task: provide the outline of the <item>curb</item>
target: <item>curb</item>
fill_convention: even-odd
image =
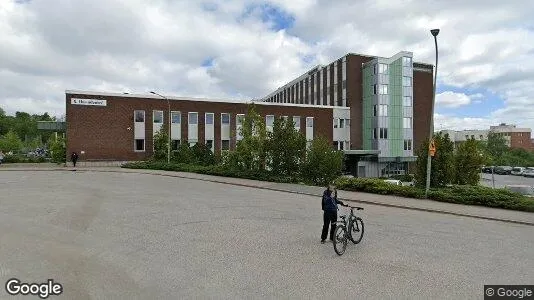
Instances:
[[[380,202],[364,200],[357,200],[344,198],[340,198],[340,200],[365,204],[396,208],[419,211],[443,214],[486,220],[517,224],[530,226],[534,226],[534,222],[521,221],[476,215],[459,213],[444,210],[430,209],[411,206],[392,204]],[[214,183],[245,187],[273,191],[304,195],[317,197],[321,195],[311,193],[294,191],[267,187],[264,187],[251,184],[239,183],[234,183],[212,179],[190,177],[181,175],[144,172],[137,171],[108,170],[100,170],[92,168],[93,169],[83,169],[79,171],[85,172],[122,173],[142,174],[169,177],[188,179]],[[61,168],[47,169],[46,168],[40,169],[25,169],[21,168],[20,170],[16,169],[8,169],[4,170],[0,169],[0,171],[58,171],[73,172],[78,170]],[[134,169],[127,169],[130,170],[136,170]]]

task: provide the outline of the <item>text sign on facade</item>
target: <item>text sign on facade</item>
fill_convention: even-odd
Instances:
[[[107,101],[106,100],[92,99],[87,99],[71,98],[71,104],[80,105],[84,105],[101,106],[105,106],[107,105]]]

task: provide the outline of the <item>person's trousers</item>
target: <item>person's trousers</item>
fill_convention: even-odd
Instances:
[[[77,160],[73,160],[72,163],[73,161],[73,165],[75,168],[77,161]]]
[[[321,238],[321,240],[326,240],[326,239],[328,232],[329,224],[330,226],[330,240],[333,240],[334,236],[334,233],[336,226],[335,222],[337,221],[337,211],[324,211],[323,222],[324,220]]]

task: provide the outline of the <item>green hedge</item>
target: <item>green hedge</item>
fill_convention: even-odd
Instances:
[[[42,163],[47,162],[50,160],[49,159],[42,157],[30,157],[15,155],[6,155],[8,156],[4,156],[3,163]]]
[[[493,189],[488,187],[476,186],[453,186],[437,189],[431,189],[427,198],[437,201],[471,205],[475,205],[516,210],[534,212],[534,198],[530,198],[514,192],[504,189]],[[424,190],[416,187],[394,185],[383,181],[379,179],[363,178],[338,178],[335,183],[339,190],[355,191],[387,195],[395,195],[404,197],[424,199]]]
[[[165,162],[148,161],[146,162],[126,163],[121,167],[132,169],[149,169],[170,171],[195,173],[218,176],[257,180],[284,183],[295,183],[299,182],[299,179],[295,177],[282,176],[271,173],[267,171],[263,171],[241,170],[231,169],[218,165],[203,166],[186,164],[178,164],[172,163],[168,164]]]

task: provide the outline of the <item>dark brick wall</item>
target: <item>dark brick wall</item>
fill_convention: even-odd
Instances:
[[[413,92],[414,96],[413,99],[413,127],[414,141],[413,145],[415,150],[417,150],[423,142],[428,141],[429,136],[431,111],[431,106],[433,94],[433,71],[427,72],[414,70],[413,77]]]
[[[164,110],[164,127],[168,124],[168,109],[167,102],[161,99],[90,95],[81,94],[66,94],[67,140],[67,153],[85,151],[85,155],[80,155],[80,160],[142,160],[152,155],[153,134],[152,121],[152,110]],[[204,142],[204,129],[205,117],[204,113],[209,112],[214,113],[214,145],[216,153],[220,151],[220,132],[221,113],[230,113],[231,143],[231,149],[235,149],[236,125],[236,114],[242,113],[247,114],[248,106],[242,103],[228,103],[218,102],[170,100],[171,110],[181,112],[181,121],[182,142],[187,141],[188,125],[188,112],[198,112],[198,142]],[[291,117],[296,116],[301,116],[301,130],[305,135],[305,117],[314,117],[314,137],[321,135],[332,141],[333,130],[332,126],[333,110],[326,108],[302,107],[295,107],[279,105],[267,105],[255,104],[256,110],[265,119],[265,115],[285,116]],[[145,110],[145,152],[134,152],[134,110]],[[72,97],[86,99],[98,99],[107,100],[107,106],[103,107],[96,106],[72,105],[70,100]]]
[[[362,64],[373,59],[372,57],[361,56],[352,54],[347,55],[346,76],[346,86],[347,106],[351,109],[350,113],[351,123],[351,134],[350,138],[351,142],[351,149],[363,149],[363,134],[362,130],[363,126],[363,100],[362,102],[363,94],[363,79]]]
[[[533,147],[531,139],[531,133],[529,132],[521,132],[523,133],[516,132],[512,132],[511,134],[510,132],[511,138],[511,148],[521,148],[527,150],[534,150]]]

